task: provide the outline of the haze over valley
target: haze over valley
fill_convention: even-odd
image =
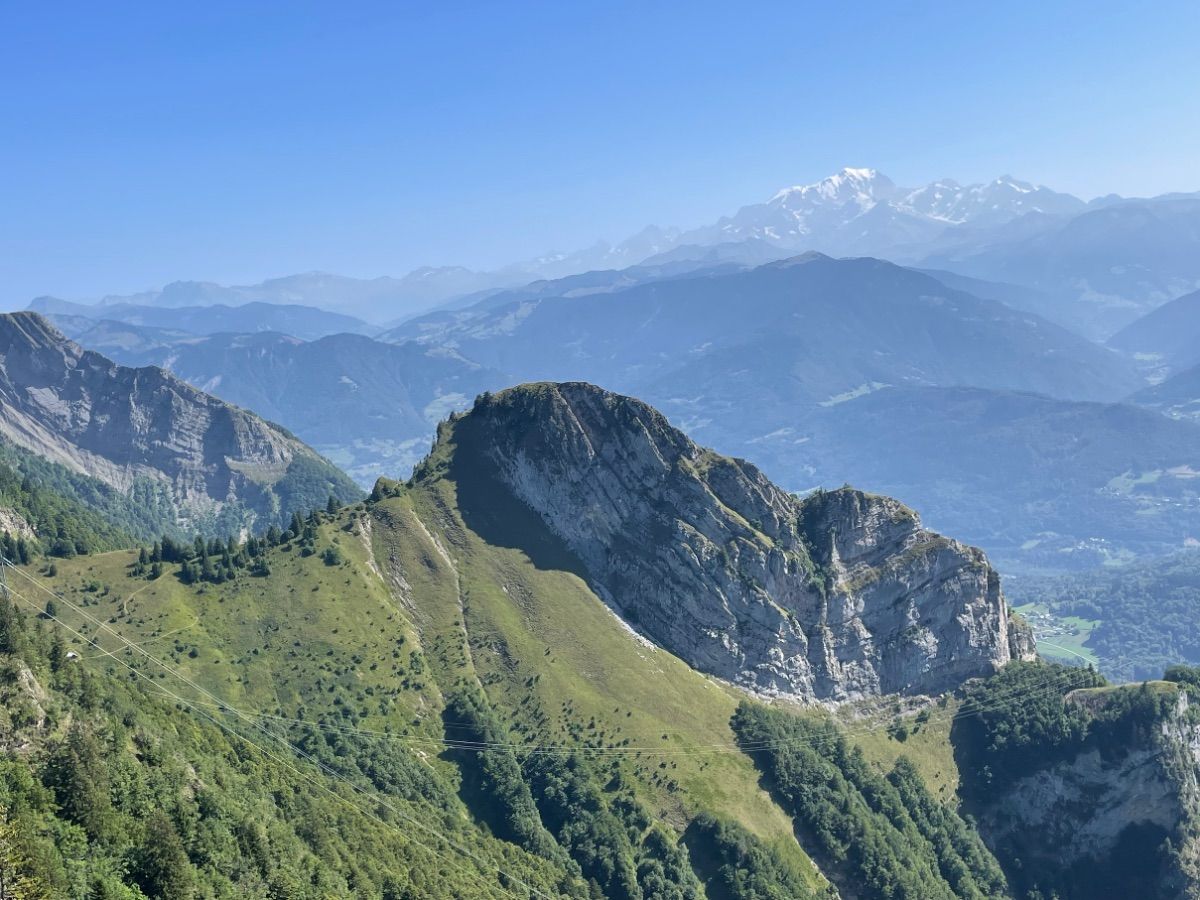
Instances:
[[[0,900],[1200,900],[1200,175],[1199,8],[1171,1],[1147,11],[1081,4],[788,6],[777,4],[387,4],[276,7],[241,4],[17,7],[4,11],[0,239]]]

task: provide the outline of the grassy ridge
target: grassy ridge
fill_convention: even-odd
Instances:
[[[226,705],[250,713],[330,771],[368,792],[418,810],[470,846],[490,847],[561,895],[661,898],[822,896],[830,886],[797,841],[795,813],[767,791],[756,754],[740,752],[732,722],[742,694],[635,636],[588,587],[576,562],[528,509],[474,474],[454,469],[452,441],[445,441],[412,484],[382,484],[372,501],[318,516],[311,541],[287,541],[266,551],[269,578],[244,568],[224,583],[184,583],[179,565],[165,564],[158,578],[138,577],[137,553],[121,551],[61,561],[53,578],[37,565],[27,571],[140,647],[132,651],[62,601],[55,614],[97,640],[115,657],[70,642],[87,670],[122,676],[120,661],[153,672],[141,651],[166,662]],[[863,765],[883,778],[905,754],[933,800],[953,803],[956,776],[943,713],[902,732],[885,728],[897,712],[881,708],[854,722],[847,738],[861,747]],[[461,742],[482,740],[504,748],[493,757],[454,748]],[[406,856],[384,875],[407,878],[415,862]],[[183,683],[156,672],[154,679],[196,698]],[[794,710],[788,718],[828,720],[820,711]],[[19,591],[37,593],[14,576]],[[618,860],[610,871],[598,859]]]

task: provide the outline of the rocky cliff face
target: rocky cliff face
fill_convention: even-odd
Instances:
[[[987,802],[971,808],[989,842],[1007,860],[1019,860],[1024,871],[1072,872],[1069,883],[1084,884],[1089,872],[1110,870],[1110,881],[1126,870],[1140,873],[1138,897],[1192,899],[1200,897],[1200,726],[1189,712],[1189,694],[1181,691],[1169,710],[1153,722],[1127,727],[1118,739],[1087,743],[1070,754],[1048,752],[1056,761],[1033,770],[1000,791],[986,791]],[[1092,884],[1071,896],[1132,896],[1125,887]],[[1068,702],[1102,704],[1109,695],[1085,692]]]
[[[942,691],[1032,652],[1031,638],[1010,620],[997,575],[980,551],[923,529],[915,513],[895,500],[845,488],[801,500],[776,487],[752,465],[700,448],[646,404],[581,383],[527,385],[482,398],[442,436],[455,442],[460,463],[485,468],[539,517],[579,557],[596,592],[624,619],[693,666],[763,694],[836,701],[886,693],[926,694]]]
[[[348,499],[357,493],[349,479],[290,434],[248,412],[221,401],[190,386],[159,368],[126,368],[70,342],[36,313],[0,315],[0,435],[42,456],[126,490],[142,475],[168,484],[179,509],[182,524],[190,526],[236,506],[244,507],[243,524],[281,519],[294,508],[310,508],[332,493]]]

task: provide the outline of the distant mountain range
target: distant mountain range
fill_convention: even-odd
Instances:
[[[194,385],[283,424],[368,488],[382,474],[406,474],[427,452],[435,424],[453,411],[465,407],[479,392],[504,386],[507,377],[444,348],[380,343],[360,335],[340,334],[307,342],[274,332],[249,335],[218,335],[167,346],[115,351],[122,360],[133,365],[161,365]]]
[[[1027,234],[1005,239],[988,236],[924,256],[923,264],[985,279],[1015,282],[1049,296],[1052,304],[1038,311],[1092,338],[1103,339],[1149,311],[1200,286],[1200,197],[1112,202],[1068,219],[1044,218]]]
[[[721,268],[583,294],[572,281],[557,296],[550,283],[496,294],[468,309],[419,317],[384,336],[450,348],[516,380],[581,377],[646,397],[699,440],[770,467],[792,490],[849,483],[887,490],[919,508],[934,525],[978,541],[1007,566],[1078,567],[1179,546],[1200,531],[1197,484],[1191,471],[1200,471],[1200,430],[1115,402],[1145,384],[1127,359],[1035,316],[958,288],[1020,298],[1032,295],[1021,288],[947,275],[955,290],[930,275],[871,259],[838,260],[811,254],[753,269]]]
[[[417,318],[382,336],[389,340],[417,340],[429,346],[447,346],[484,365],[528,379],[557,379],[567,374],[653,397],[671,412],[703,398],[710,415],[714,402],[754,410],[759,423],[765,398],[774,398],[792,414],[795,404],[818,406],[882,384],[972,385],[1035,391],[1079,400],[1121,397],[1140,383],[1121,357],[1032,315],[945,286],[932,277],[875,259],[837,260],[813,253],[751,269],[704,269],[673,278],[654,279],[602,291],[577,291],[573,281],[498,294],[468,309]]]
[[[813,250],[836,256],[873,256],[1026,288],[1039,297],[1032,311],[1093,337],[1105,337],[1153,307],[1200,286],[1200,262],[1191,250],[1200,232],[1200,194],[1174,194],[1147,200],[1128,200],[1113,195],[1090,201],[1006,176],[990,182],[964,185],[947,178],[916,188],[902,187],[872,168],[847,168],[815,183],[790,187],[706,226],[685,229],[651,226],[616,244],[601,242],[575,252],[547,254],[485,272],[455,266],[419,268],[400,278],[359,279],[316,272],[271,279],[255,285],[229,287],[207,282],[179,282],[135,295],[105,297],[98,306],[148,306],[172,309],[220,304],[236,307],[255,302],[323,307],[379,325],[391,325],[443,305],[462,305],[461,298],[481,299],[487,293],[586,272],[683,263],[755,265]],[[112,318],[97,309],[90,318]]]
[[[523,270],[506,273],[477,273],[461,267],[422,267],[400,278],[386,277],[361,279],[319,272],[312,272],[271,279],[253,285],[226,286],[210,282],[177,281],[158,289],[130,295],[107,295],[94,304],[75,304],[55,298],[38,298],[29,308],[46,312],[81,314],[80,305],[89,309],[92,318],[117,318],[109,314],[110,308],[151,307],[172,310],[220,305],[239,307],[257,303],[316,307],[375,322],[385,322],[422,312],[448,299],[499,286],[520,284],[531,280],[531,275]]]
[[[786,188],[764,203],[748,206],[710,226],[682,233],[678,242],[704,244],[762,239],[788,251],[815,249],[840,255],[883,255],[887,250],[938,239],[947,229],[962,226],[979,228],[1003,225],[1028,214],[1063,216],[1081,213],[1087,205],[1077,198],[1005,176],[987,184],[961,185],[947,178],[916,189],[901,188],[872,168],[848,168],[817,183]]]
[[[766,464],[793,491],[847,483],[890,491],[921,510],[932,524],[980,543],[1007,567],[1078,568],[1103,560],[1174,549],[1200,532],[1194,471],[1200,471],[1198,427],[1114,402],[1136,394],[1146,384],[1128,357],[985,295],[1029,302],[1037,294],[1024,288],[942,273],[923,273],[874,259],[841,260],[810,254],[757,267],[679,263],[596,272],[488,294],[471,305],[415,318],[377,339],[347,334],[306,341],[272,332],[167,338],[162,331],[127,325],[110,333],[107,351],[129,365],[163,365],[198,387],[281,422],[367,487],[381,472],[404,476],[426,451],[435,423],[479,394],[523,381],[583,379],[645,397],[694,437],[727,452]]]
[[[41,296],[30,303],[29,309],[44,315],[61,318],[87,319],[110,331],[114,325],[129,325],[202,335],[232,332],[244,333],[263,331],[283,332],[305,340],[309,340],[336,333],[370,334],[377,330],[360,319],[310,306],[256,301],[232,307],[221,303],[205,306],[162,307],[150,305],[122,304],[86,305]]]
[[[626,241],[541,257],[489,273],[427,268],[398,279],[359,280],[312,274],[232,288],[189,282],[92,306],[42,298],[33,303],[71,337],[128,365],[161,365],[202,389],[276,419],[367,486],[382,472],[403,476],[425,451],[437,420],[478,393],[532,380],[585,380],[651,401],[692,436],[729,453],[767,462],[792,490],[843,483],[886,488],[922,510],[932,523],[982,544],[1007,566],[1058,567],[1174,549],[1200,534],[1190,449],[1200,400],[1200,304],[1200,194],[1129,200],[1112,195],[1089,202],[1009,177],[964,186],[947,179],[910,189],[871,169],[848,169],[814,184],[794,186],[699,229],[648,228]]]
[[[1069,401],[1030,393],[978,388],[936,386],[886,388],[798,419],[794,427],[725,447],[728,452],[747,455],[794,484],[859,484],[898,496],[920,509],[932,527],[952,531],[984,546],[1005,571],[1083,569],[1181,548],[1200,538],[1200,426],[1128,404]]]

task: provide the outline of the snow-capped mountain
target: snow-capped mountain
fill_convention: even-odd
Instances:
[[[619,243],[602,241],[572,252],[546,254],[490,271],[475,271],[456,266],[419,268],[400,278],[356,279],[322,273],[309,273],[268,280],[256,285],[230,287],[202,282],[180,282],[137,295],[105,298],[101,304],[131,303],[161,307],[178,307],[259,302],[317,306],[380,323],[394,323],[439,305],[459,305],[500,289],[587,272],[704,259],[749,265],[813,250],[836,256],[878,256],[909,263],[942,253],[1025,237],[1088,209],[1087,204],[1073,196],[1004,176],[984,184],[963,185],[946,178],[915,189],[899,186],[874,168],[846,168],[817,182],[783,188],[766,201],[746,206],[712,224],[685,230],[651,225]]]
[[[816,249],[837,254],[885,254],[894,249],[936,239],[945,232],[961,226],[990,227],[1002,225],[1027,214],[1070,215],[1083,211],[1087,205],[1078,198],[1004,176],[986,184],[961,185],[947,178],[916,189],[899,187],[884,174],[869,168],[847,168],[816,183],[785,188],[765,202],[748,206],[714,224],[682,233],[679,243],[701,245],[749,240],[768,241],[787,251]]]
[[[962,185],[951,179],[940,180],[908,193],[898,202],[901,208],[912,213],[952,224],[998,225],[1026,213],[1040,213],[1050,215],[1071,215],[1081,213],[1086,207],[1086,203],[1072,195],[1057,192],[1043,186],[1030,184],[1005,175],[986,184]]]

